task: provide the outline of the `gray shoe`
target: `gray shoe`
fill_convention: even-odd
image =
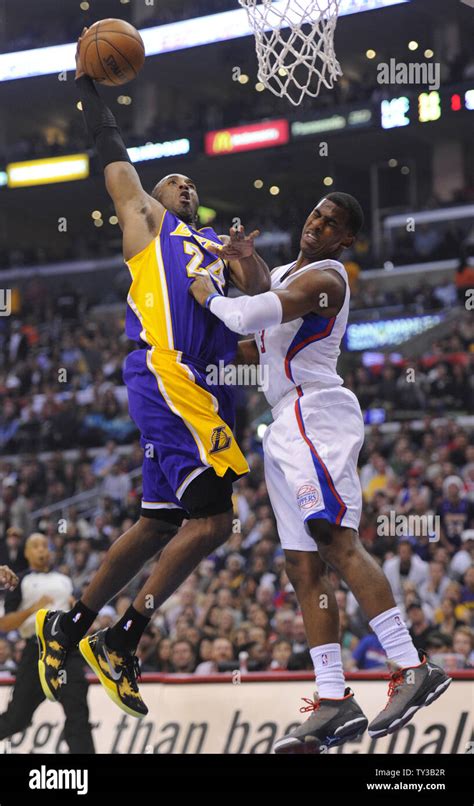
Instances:
[[[396,731],[408,722],[421,707],[429,705],[445,691],[453,680],[439,667],[429,661],[424,654],[420,652],[421,665],[413,667],[399,668],[391,675],[388,693],[388,701],[385,707],[369,725],[369,736],[373,738],[383,737]]]
[[[308,719],[291,733],[277,740],[273,749],[276,754],[289,753],[305,753],[316,754],[326,752],[329,748],[357,738],[367,729],[368,721],[355,700],[353,692],[347,687],[344,697],[339,699],[317,699],[313,702],[305,698],[309,705],[300,709],[301,712],[312,711]]]

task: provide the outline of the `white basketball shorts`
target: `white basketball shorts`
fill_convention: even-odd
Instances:
[[[358,400],[351,391],[341,386],[330,389],[319,390],[306,386],[288,394],[273,410],[274,421],[265,432],[263,441],[266,484],[276,519],[281,543],[284,549],[315,551],[317,546],[309,531],[308,521],[312,519],[325,519],[333,524],[358,530],[362,506],[362,494],[357,469],[358,456],[364,441],[364,423]]]

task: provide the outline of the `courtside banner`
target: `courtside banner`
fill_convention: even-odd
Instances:
[[[289,122],[284,119],[266,121],[255,124],[219,130],[209,132],[205,134],[205,153],[210,156],[215,156],[232,153],[254,150],[287,144],[289,140]]]
[[[313,682],[304,675],[293,681],[281,679],[275,681],[271,675],[259,675],[260,682],[249,682],[237,674],[221,676],[222,682],[203,682],[197,677],[177,676],[178,682],[141,682],[141,691],[150,713],[144,720],[137,720],[121,712],[110,700],[99,684],[91,684],[89,691],[90,718],[97,752],[105,754],[270,754],[274,740],[303,721],[308,716],[299,712],[303,697],[311,697]],[[409,724],[390,737],[372,741],[366,732],[359,742],[331,750],[329,754],[465,754],[474,752],[472,716],[474,678],[461,673],[459,679],[455,679],[444,695],[430,707],[421,709]],[[62,738],[64,715],[59,705],[45,701],[37,710],[29,728],[8,740],[0,741],[0,752],[20,754],[67,753],[68,749]],[[370,721],[386,703],[387,680],[358,680],[349,680],[360,705]],[[0,712],[6,709],[11,689],[10,685],[0,685]]]

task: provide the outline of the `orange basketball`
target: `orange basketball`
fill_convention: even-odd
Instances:
[[[128,22],[118,19],[111,18],[99,21],[92,25],[85,34],[81,42],[80,53],[81,62],[85,73],[98,82],[110,86],[116,86],[124,84],[135,78],[143,66],[145,59],[144,43],[138,31]]]

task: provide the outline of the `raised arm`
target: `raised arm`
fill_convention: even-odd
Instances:
[[[315,313],[329,319],[336,315],[343,305],[345,294],[345,281],[333,268],[321,271],[308,272],[295,279],[286,289],[266,292],[255,297],[244,296],[233,299],[226,298],[216,293],[212,283],[205,277],[197,279],[190,288],[190,292],[199,304],[208,308],[232,330],[242,334],[253,333],[266,328],[297,319],[311,313]]]
[[[145,248],[158,232],[165,210],[163,206],[143,189],[137,172],[131,163],[129,156],[113,114],[98,94],[93,80],[84,73],[80,58],[81,36],[78,41],[76,55],[76,84],[81,100],[86,126],[93,140],[104,170],[107,190],[113,201],[123,236],[123,252],[126,261]],[[88,30],[84,28],[82,35]]]

